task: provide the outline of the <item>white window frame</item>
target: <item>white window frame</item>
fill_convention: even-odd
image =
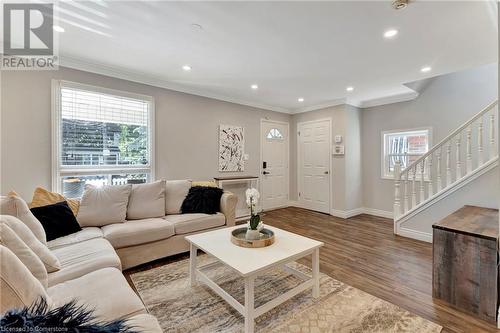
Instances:
[[[52,111],[52,145],[51,149],[52,161],[52,191],[62,193],[62,186],[61,178],[67,176],[79,176],[99,174],[149,173],[151,182],[155,180],[155,107],[154,98],[151,96],[127,92],[91,85],[62,80],[52,80],[52,103],[51,107]],[[97,166],[62,166],[60,158],[62,149],[61,132],[62,127],[61,124],[61,88],[65,87],[85,90],[93,92],[143,100],[149,102],[148,128],[149,160],[149,164],[139,167],[122,165]]]
[[[388,160],[386,153],[387,146],[385,140],[385,135],[398,134],[409,134],[413,132],[417,132],[428,131],[428,150],[432,149],[432,138],[433,136],[432,131],[432,127],[423,127],[419,128],[405,129],[382,131],[381,134],[381,178],[383,179],[394,180],[394,173],[386,173],[386,164]]]

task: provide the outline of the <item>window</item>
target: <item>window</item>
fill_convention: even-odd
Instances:
[[[382,143],[383,147],[382,152],[382,178],[394,178],[394,168],[397,160],[399,160],[401,164],[401,169],[404,169],[428,151],[431,144],[431,129],[415,129],[417,130],[398,131],[382,132]]]
[[[127,93],[64,81],[54,81],[54,98],[53,155],[54,166],[53,189],[69,197],[80,197],[86,182],[97,186],[108,185],[115,185],[147,182],[153,178],[153,145],[152,138],[154,109],[152,97]]]
[[[281,140],[283,139],[283,135],[281,133],[277,128],[272,128],[268,133],[266,137],[268,139],[276,139]]]

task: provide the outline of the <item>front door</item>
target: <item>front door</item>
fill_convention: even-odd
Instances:
[[[286,206],[288,201],[288,157],[289,127],[288,123],[277,122],[265,120],[262,120],[261,125],[261,189],[262,205],[263,209],[271,209]]]
[[[331,140],[330,128],[332,122],[328,119],[316,121],[300,123],[298,125],[298,175],[299,203],[301,207],[321,212],[330,214],[330,166],[331,158],[330,154]]]

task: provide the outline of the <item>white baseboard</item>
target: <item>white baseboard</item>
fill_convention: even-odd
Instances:
[[[393,212],[380,210],[371,208],[364,207],[361,207],[350,210],[341,210],[331,209],[331,215],[336,217],[343,218],[349,218],[358,215],[362,214],[366,214],[384,218],[393,219]],[[298,201],[289,201],[288,206],[295,207],[307,209],[307,208],[302,206]]]
[[[409,229],[400,227],[399,230],[398,235],[401,236],[418,240],[426,242],[432,243],[432,234],[416,230]]]
[[[332,209],[331,211],[331,215],[341,218],[345,219],[358,215],[365,213],[363,208],[355,208],[357,209],[347,210],[348,211],[342,210],[338,210]]]
[[[393,219],[393,212],[391,211],[387,211],[371,208],[366,208],[366,207],[362,209],[364,209],[364,213],[370,215],[391,219]]]

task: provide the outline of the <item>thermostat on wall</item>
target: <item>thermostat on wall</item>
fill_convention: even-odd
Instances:
[[[335,135],[335,143],[339,144],[342,143],[342,135]]]
[[[344,155],[345,151],[344,145],[335,145],[333,151],[333,155]]]

